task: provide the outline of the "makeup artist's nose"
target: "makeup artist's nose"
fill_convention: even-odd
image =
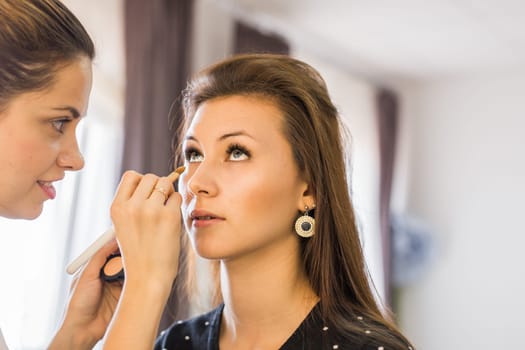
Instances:
[[[68,143],[63,145],[62,149],[57,158],[57,165],[62,168],[65,168],[66,170],[75,171],[82,169],[84,166],[84,159],[79,149],[78,144],[75,137],[75,139]]]
[[[210,167],[205,167],[202,162],[193,173],[187,175],[188,179],[187,178],[186,186],[187,190],[190,195],[199,196],[213,196],[217,191],[217,187],[214,179],[211,175],[215,173],[208,168]]]

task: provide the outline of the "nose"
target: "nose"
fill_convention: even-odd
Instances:
[[[190,171],[186,176],[186,188],[189,195],[196,196],[214,196],[217,191],[217,187],[214,178],[210,175],[214,173],[209,167],[205,167],[204,163],[200,163],[196,169],[192,172]]]
[[[62,149],[57,158],[57,162],[58,166],[67,170],[73,171],[77,171],[83,168],[85,163],[82,154],[79,149],[77,141],[75,136],[75,139],[63,145]]]

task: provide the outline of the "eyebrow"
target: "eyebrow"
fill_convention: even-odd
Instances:
[[[218,139],[218,141],[222,141],[228,138],[238,136],[245,136],[254,139],[253,137],[243,130],[238,130],[240,131],[236,131],[228,133],[221,135]],[[198,142],[198,141],[194,136],[190,135],[189,135],[185,137],[185,140],[192,140]]]
[[[68,106],[63,106],[65,107],[59,107],[53,108],[53,110],[62,111],[67,111],[71,113],[74,119],[81,117],[79,112],[76,108]]]

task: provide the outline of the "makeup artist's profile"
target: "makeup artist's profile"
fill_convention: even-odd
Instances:
[[[45,202],[60,196],[54,184],[64,178],[68,172],[83,169],[84,160],[79,149],[76,133],[77,127],[86,113],[92,82],[92,62],[95,56],[94,44],[86,30],[73,13],[60,0],[0,0],[0,216],[12,219],[35,219],[41,214]],[[103,337],[114,314],[122,289],[122,283],[108,283],[100,278],[100,271],[109,256],[118,251],[117,241],[113,239],[101,248],[82,266],[73,279],[66,311],[57,332],[47,349],[91,349]],[[131,176],[134,180],[129,196],[137,186],[152,194],[140,200],[154,202],[161,208],[166,204],[174,191],[168,190],[161,196],[154,188],[161,185],[169,189],[169,178],[148,175],[144,186],[143,176],[136,173]],[[7,350],[9,342],[0,330],[0,350]],[[147,228],[155,233],[156,226],[152,225]],[[177,230],[168,226],[169,232]]]
[[[54,183],[61,180],[68,171],[76,171],[83,168],[84,161],[79,149],[75,133],[77,126],[86,112],[92,77],[92,63],[95,53],[93,42],[79,21],[61,2],[50,0],[0,0],[0,215],[7,218],[20,219],[33,219],[39,216],[46,201],[54,199],[57,195]],[[50,348],[65,349],[80,339],[79,334],[83,333],[89,339],[83,328],[89,324],[69,328],[69,324],[64,323]],[[7,345],[0,331],[0,349],[7,349]],[[100,337],[105,327],[101,327],[98,334],[91,334],[93,338]]]

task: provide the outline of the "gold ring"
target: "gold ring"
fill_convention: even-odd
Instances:
[[[164,196],[164,201],[166,201],[168,197],[167,191],[164,188],[160,187],[155,187],[153,191],[156,191],[160,193]]]

